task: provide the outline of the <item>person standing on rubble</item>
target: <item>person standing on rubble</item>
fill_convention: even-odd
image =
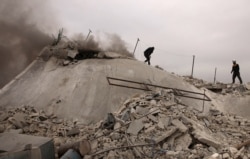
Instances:
[[[239,64],[236,63],[236,60],[233,60],[233,64],[232,68],[231,73],[233,73],[232,78],[232,82],[234,85],[235,81],[236,76],[239,80],[240,82],[240,84],[242,84],[242,80],[240,74],[240,69]]]
[[[151,47],[147,48],[144,52],[144,56],[146,57],[146,60],[143,62],[148,62],[148,65],[150,65],[150,60],[152,52],[153,54],[154,48],[155,47]]]

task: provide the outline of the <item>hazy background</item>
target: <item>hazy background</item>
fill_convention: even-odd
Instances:
[[[152,65],[158,65],[167,71],[182,75],[190,75],[192,66],[193,55],[195,54],[194,77],[201,78],[211,82],[214,80],[214,72],[217,67],[217,81],[221,81],[227,83],[231,82],[231,75],[232,59],[236,59],[240,65],[243,82],[250,82],[250,77],[248,69],[250,65],[249,61],[250,57],[249,51],[250,33],[250,0],[244,0],[184,0],[128,0],[124,1],[120,0],[109,0],[103,1],[93,0],[89,1],[85,0],[44,0],[40,2],[39,0],[13,0],[9,2],[6,0],[0,0],[1,4],[0,9],[0,28],[1,32],[0,45],[4,44],[1,36],[5,33],[12,34],[18,34],[11,30],[3,31],[3,22],[10,21],[14,23],[21,24],[21,28],[28,26],[33,26],[41,32],[41,35],[47,35],[56,34],[59,29],[63,27],[65,31],[64,33],[68,38],[80,33],[86,36],[91,28],[91,37],[103,41],[102,45],[107,45],[111,40],[109,35],[115,35],[119,40],[123,41],[130,52],[133,52],[137,39],[140,39],[134,56],[140,61],[144,61],[143,52],[147,47],[154,46],[155,50],[152,56]],[[21,52],[5,51],[1,51],[1,60],[3,56],[13,56],[18,57]],[[2,79],[2,69],[10,64],[18,65],[9,58],[9,60],[0,61],[1,74]],[[34,43],[34,48],[38,48],[43,44],[43,40]],[[16,37],[8,36],[4,36],[4,42],[10,41]],[[41,37],[32,35],[31,39]],[[48,42],[44,36],[45,41]]]

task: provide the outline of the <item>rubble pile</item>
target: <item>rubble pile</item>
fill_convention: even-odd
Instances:
[[[84,155],[84,158],[179,158],[188,158],[192,159],[197,158],[250,158],[250,147],[248,146],[250,137],[250,121],[239,116],[224,114],[215,109],[210,109],[209,114],[204,114],[190,107],[181,104],[181,100],[175,97],[171,90],[160,90],[140,95],[136,95],[124,102],[119,111],[108,114],[106,119],[97,123],[90,125],[84,125],[76,119],[73,121],[63,120],[55,116],[52,112],[44,111],[39,111],[30,106],[25,106],[11,110],[0,111],[0,132],[11,132],[50,137],[54,139],[54,144],[57,150],[66,144],[86,140],[91,144],[91,150]]]
[[[205,88],[212,91],[216,93],[219,93],[224,95],[229,94],[231,94],[235,96],[241,96],[250,95],[249,83],[243,84],[226,84],[219,82],[215,83],[210,83],[205,81],[201,79],[194,78],[190,78],[190,76],[183,76],[183,78],[184,80],[198,88]]]
[[[74,64],[78,63],[79,60],[90,59],[94,58],[101,59],[110,59],[119,58],[134,59],[132,54],[131,53],[123,52],[119,52],[105,51],[98,48],[93,48],[77,43],[79,42],[74,42],[70,41],[68,42],[61,42],[57,45],[53,46],[48,46],[47,52],[42,54],[41,57],[48,60],[51,56],[53,56],[57,58],[63,66],[71,65]]]

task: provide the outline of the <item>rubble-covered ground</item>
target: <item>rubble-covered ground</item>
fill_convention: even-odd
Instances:
[[[219,82],[213,83],[205,81],[201,79],[194,78],[190,78],[190,76],[183,76],[183,79],[193,85],[197,87],[198,88],[206,88],[214,92],[219,93],[223,95],[229,94],[240,97],[241,96],[250,95],[250,84],[249,82],[245,84],[227,84]]]
[[[217,159],[227,159],[234,158],[245,159],[250,158],[250,148],[248,144],[250,143],[250,120],[235,115],[225,114],[215,108],[211,108],[208,115],[204,113],[185,105],[180,99],[175,96],[172,90],[159,90],[135,95],[124,102],[118,111],[107,114],[107,118],[99,122],[88,125],[84,125],[82,121],[74,120],[66,120],[57,118],[53,113],[46,110],[38,110],[31,106],[23,106],[19,108],[4,110],[0,110],[0,132],[10,132],[50,137],[54,139],[54,143],[56,150],[68,143],[84,140],[88,140],[91,145],[91,151],[84,155],[83,158],[105,158],[157,158],[198,159],[202,158]],[[59,157],[56,151],[56,157]]]

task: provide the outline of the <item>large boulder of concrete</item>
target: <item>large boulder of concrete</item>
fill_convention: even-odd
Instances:
[[[115,111],[121,106],[121,103],[129,97],[137,93],[141,93],[142,90],[133,89],[109,85],[106,77],[111,77],[152,84],[175,88],[204,93],[188,83],[183,81],[183,79],[175,75],[148,65],[133,59],[87,59],[78,61],[66,66],[62,66],[63,60],[50,55],[51,49],[45,48],[42,53],[43,56],[38,57],[32,64],[12,81],[3,88],[0,93],[0,107],[4,108],[9,107],[18,107],[22,105],[30,105],[50,112],[64,118],[81,119],[88,123],[99,120],[104,118],[107,113]],[[202,111],[203,102],[199,100],[186,98],[182,98],[183,102],[187,105],[193,106]],[[207,109],[207,106],[208,102],[206,102],[205,106]],[[154,89],[152,86],[150,89]],[[144,87],[143,85],[139,87]]]

